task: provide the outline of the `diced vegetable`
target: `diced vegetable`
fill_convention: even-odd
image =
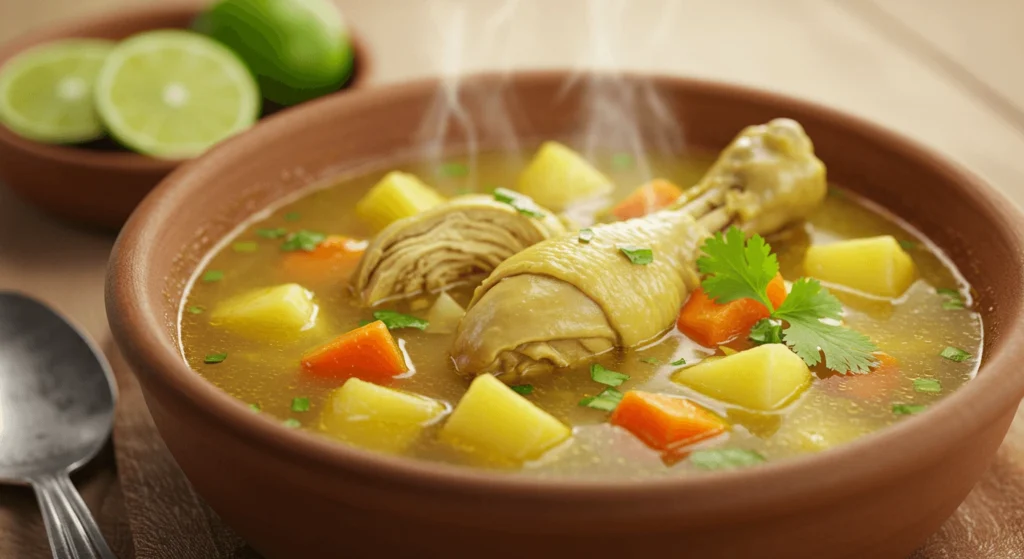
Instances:
[[[316,377],[338,379],[356,378],[379,384],[387,384],[395,376],[406,372],[408,368],[401,350],[384,323],[378,320],[341,335],[330,342],[306,353],[301,359],[301,367],[306,373]]]
[[[672,380],[715,398],[751,409],[765,411],[779,408],[790,401],[810,384],[811,374],[806,364],[783,344],[766,344],[712,361],[707,360],[679,370],[673,375]]]
[[[475,378],[442,429],[441,437],[451,444],[472,451],[493,455],[517,462],[538,457],[544,452],[570,437],[571,432],[569,428],[510,388],[492,375],[484,374]]]
[[[359,447],[394,453],[401,452],[416,438],[425,426],[445,412],[444,404],[426,397],[376,385],[356,378],[351,378],[329,395],[320,419],[322,428],[325,433]]]
[[[361,258],[367,245],[365,241],[356,240],[341,236],[331,235],[324,240],[313,250],[308,252],[302,250],[291,252],[284,257],[283,266],[289,277],[302,281],[344,280],[349,277]]]
[[[389,173],[363,196],[355,208],[358,216],[379,231],[398,219],[412,216],[443,203],[446,199],[414,175],[397,171]]]
[[[465,314],[465,310],[449,295],[445,292],[442,292],[434,303],[429,312],[427,319],[429,323],[427,330],[428,333],[437,334],[445,334],[454,333],[460,321]]]
[[[530,197],[540,205],[554,211],[561,211],[575,201],[607,194],[612,188],[612,182],[596,169],[579,154],[560,143],[549,141],[542,145],[529,165],[523,170],[518,179],[516,190]]]
[[[769,316],[769,311],[764,305],[753,299],[739,299],[723,304],[718,304],[707,295],[703,288],[698,288],[688,298],[681,311],[677,321],[678,329],[696,342],[707,347],[714,347],[725,343],[747,333],[759,321]],[[782,275],[776,275],[768,285],[767,291],[769,299],[777,309],[786,298],[786,288]]]
[[[610,422],[628,430],[652,448],[662,451],[703,440],[718,435],[728,429],[728,424],[713,413],[687,400],[670,396],[634,390],[627,392],[611,416]]]
[[[804,270],[808,275],[828,282],[845,286],[866,293],[884,297],[899,297],[912,284],[916,276],[916,270],[912,259],[892,236],[875,237],[845,241],[824,245],[812,245],[807,250],[804,261]]]
[[[677,200],[683,193],[682,189],[669,181],[662,179],[655,179],[650,182],[639,187],[612,209],[611,213],[621,220],[625,220],[640,217],[667,207]]]
[[[311,292],[294,283],[281,285],[249,291],[220,302],[212,311],[210,320],[212,325],[226,328],[249,337],[269,337],[287,334],[294,335],[311,327],[315,320],[317,309]]]

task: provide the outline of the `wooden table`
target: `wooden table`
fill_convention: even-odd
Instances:
[[[983,177],[1019,204],[1024,204],[1024,68],[1018,56],[1024,47],[1024,2],[1005,0],[721,0],[685,3],[681,0],[594,0],[547,0],[496,1],[486,0],[337,0],[349,21],[366,38],[375,64],[373,82],[378,84],[433,74],[530,67],[625,68],[709,77],[772,89],[819,101],[882,123],[939,150]],[[66,227],[24,206],[0,185],[0,289],[17,289],[47,301],[72,318],[109,348],[109,336],[102,301],[103,270],[113,238]],[[1020,414],[990,471],[952,519],[914,557],[1007,559],[1024,557],[1024,414]],[[112,454],[107,452],[88,472],[87,498],[122,553],[142,557],[171,557],[138,537],[141,528],[127,521]],[[0,6],[0,40],[64,17],[141,4],[148,0],[4,0]],[[45,543],[30,491],[0,486],[0,526],[17,526],[9,535],[0,531],[0,557],[46,557]]]

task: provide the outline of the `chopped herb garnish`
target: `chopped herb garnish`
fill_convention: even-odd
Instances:
[[[680,358],[676,360],[675,360],[670,363],[670,365],[675,366],[681,366],[686,364],[686,362],[685,358]]]
[[[283,216],[284,220],[291,222],[297,221],[301,218],[301,214],[297,212],[290,212]]]
[[[261,406],[257,403],[251,403],[253,404],[249,404],[249,409],[253,412],[258,414],[261,410]]]
[[[205,310],[204,306],[195,305],[197,306],[192,306],[188,307],[187,311],[191,314],[200,314],[204,312]]]
[[[312,252],[326,239],[326,235],[316,232],[305,230],[289,234],[284,242],[281,246],[281,250],[288,252],[301,250],[308,252]]]
[[[291,410],[295,412],[307,412],[310,408],[310,402],[308,397],[297,397],[292,400],[291,405]]]
[[[216,353],[214,354],[209,354],[205,356],[204,361],[205,364],[218,364],[224,361],[227,357],[227,353]]]
[[[301,427],[301,423],[298,419],[290,418],[282,422],[283,426],[290,429],[295,429]]]
[[[288,233],[285,228],[264,228],[262,229],[257,229],[256,234],[261,237],[267,239],[273,240],[285,237]]]
[[[730,227],[725,234],[718,232],[701,247],[705,255],[697,259],[700,272],[706,276],[701,285],[707,294],[719,304],[747,298],[760,302],[771,311],[771,318],[785,322],[787,326],[781,330],[781,339],[811,367],[821,362],[823,353],[826,367],[837,372],[867,373],[877,361],[871,354],[878,349],[865,335],[836,324],[842,317],[842,304],[816,280],[802,277],[794,283],[783,304],[776,310],[767,295],[767,287],[779,270],[778,262],[769,245],[758,234],[745,241],[743,232],[736,227]]]
[[[647,364],[654,365],[660,365],[661,361],[657,358],[651,357],[645,357],[647,358],[642,358],[640,361]]]
[[[224,272],[217,270],[208,270],[202,275],[201,279],[203,282],[208,283],[217,282],[223,279],[224,275]]]
[[[377,320],[384,322],[385,326],[390,330],[406,328],[415,328],[420,330],[424,330],[430,325],[428,321],[414,316],[400,313],[395,311],[382,310],[373,312],[373,317]]]
[[[365,326],[374,322],[373,320],[363,319],[359,321],[358,325],[361,327]]]
[[[631,377],[625,374],[613,371],[606,368],[597,363],[591,365],[590,372],[591,378],[596,382],[614,387],[619,386]]]
[[[962,295],[958,290],[952,289],[937,289],[936,293],[946,298],[941,307],[946,310],[960,310],[965,308],[965,302]]]
[[[627,153],[617,153],[612,155],[611,160],[612,167],[617,170],[631,169],[634,164],[634,160],[633,156]]]
[[[648,248],[631,246],[618,246],[619,250],[629,259],[632,264],[637,265],[646,265],[652,263],[654,258],[652,249]]]
[[[940,352],[940,356],[955,362],[962,362],[972,357],[971,354],[961,349],[950,346],[948,346]]]
[[[468,166],[462,163],[456,162],[452,162],[448,163],[440,164],[439,171],[441,175],[449,177],[459,177],[467,175],[469,171]]]
[[[941,384],[939,380],[930,378],[915,378],[912,382],[915,391],[923,393],[940,393],[942,390]]]
[[[749,335],[749,339],[757,344],[778,343],[782,342],[781,333],[782,335],[782,328],[781,321],[769,319],[762,319],[752,327]]]
[[[259,247],[258,243],[251,241],[244,241],[233,243],[232,248],[235,252],[244,253],[249,253],[256,252]]]
[[[908,240],[899,240],[898,243],[901,248],[908,251],[916,249],[918,245],[916,242]]]
[[[727,448],[723,449],[716,449],[698,450],[691,453],[689,457],[689,462],[699,469],[709,470],[733,469],[751,466],[766,462],[765,458],[756,451],[746,449]]]
[[[610,412],[614,410],[623,398],[623,394],[614,388],[607,388],[596,396],[584,398],[579,403],[580,406],[593,408]]]
[[[592,241],[594,237],[594,233],[592,229],[588,228],[579,230],[578,237],[579,242],[584,243],[588,243]]]
[[[499,187],[495,189],[493,194],[496,201],[510,205],[520,213],[535,218],[542,218],[546,216],[538,205],[529,197],[505,188]]]
[[[892,407],[892,413],[898,415],[912,415],[920,413],[926,410],[927,406],[926,405],[910,404],[894,404]]]
[[[533,390],[533,386],[529,384],[525,384],[523,385],[519,385],[511,386],[512,390],[522,395],[527,395],[531,394]]]

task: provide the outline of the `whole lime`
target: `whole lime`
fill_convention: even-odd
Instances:
[[[354,55],[349,35],[341,15],[335,6],[327,0],[219,0],[202,17],[199,29],[231,48],[243,59],[256,77],[264,98],[282,105],[293,105],[337,90],[350,78],[353,71]]]

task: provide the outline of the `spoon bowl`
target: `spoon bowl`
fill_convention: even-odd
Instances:
[[[111,432],[116,396],[110,367],[100,352],[75,327],[42,303],[16,293],[0,293],[0,483],[33,484],[46,522],[47,532],[55,557],[113,557],[68,475],[95,456],[104,445]]]

